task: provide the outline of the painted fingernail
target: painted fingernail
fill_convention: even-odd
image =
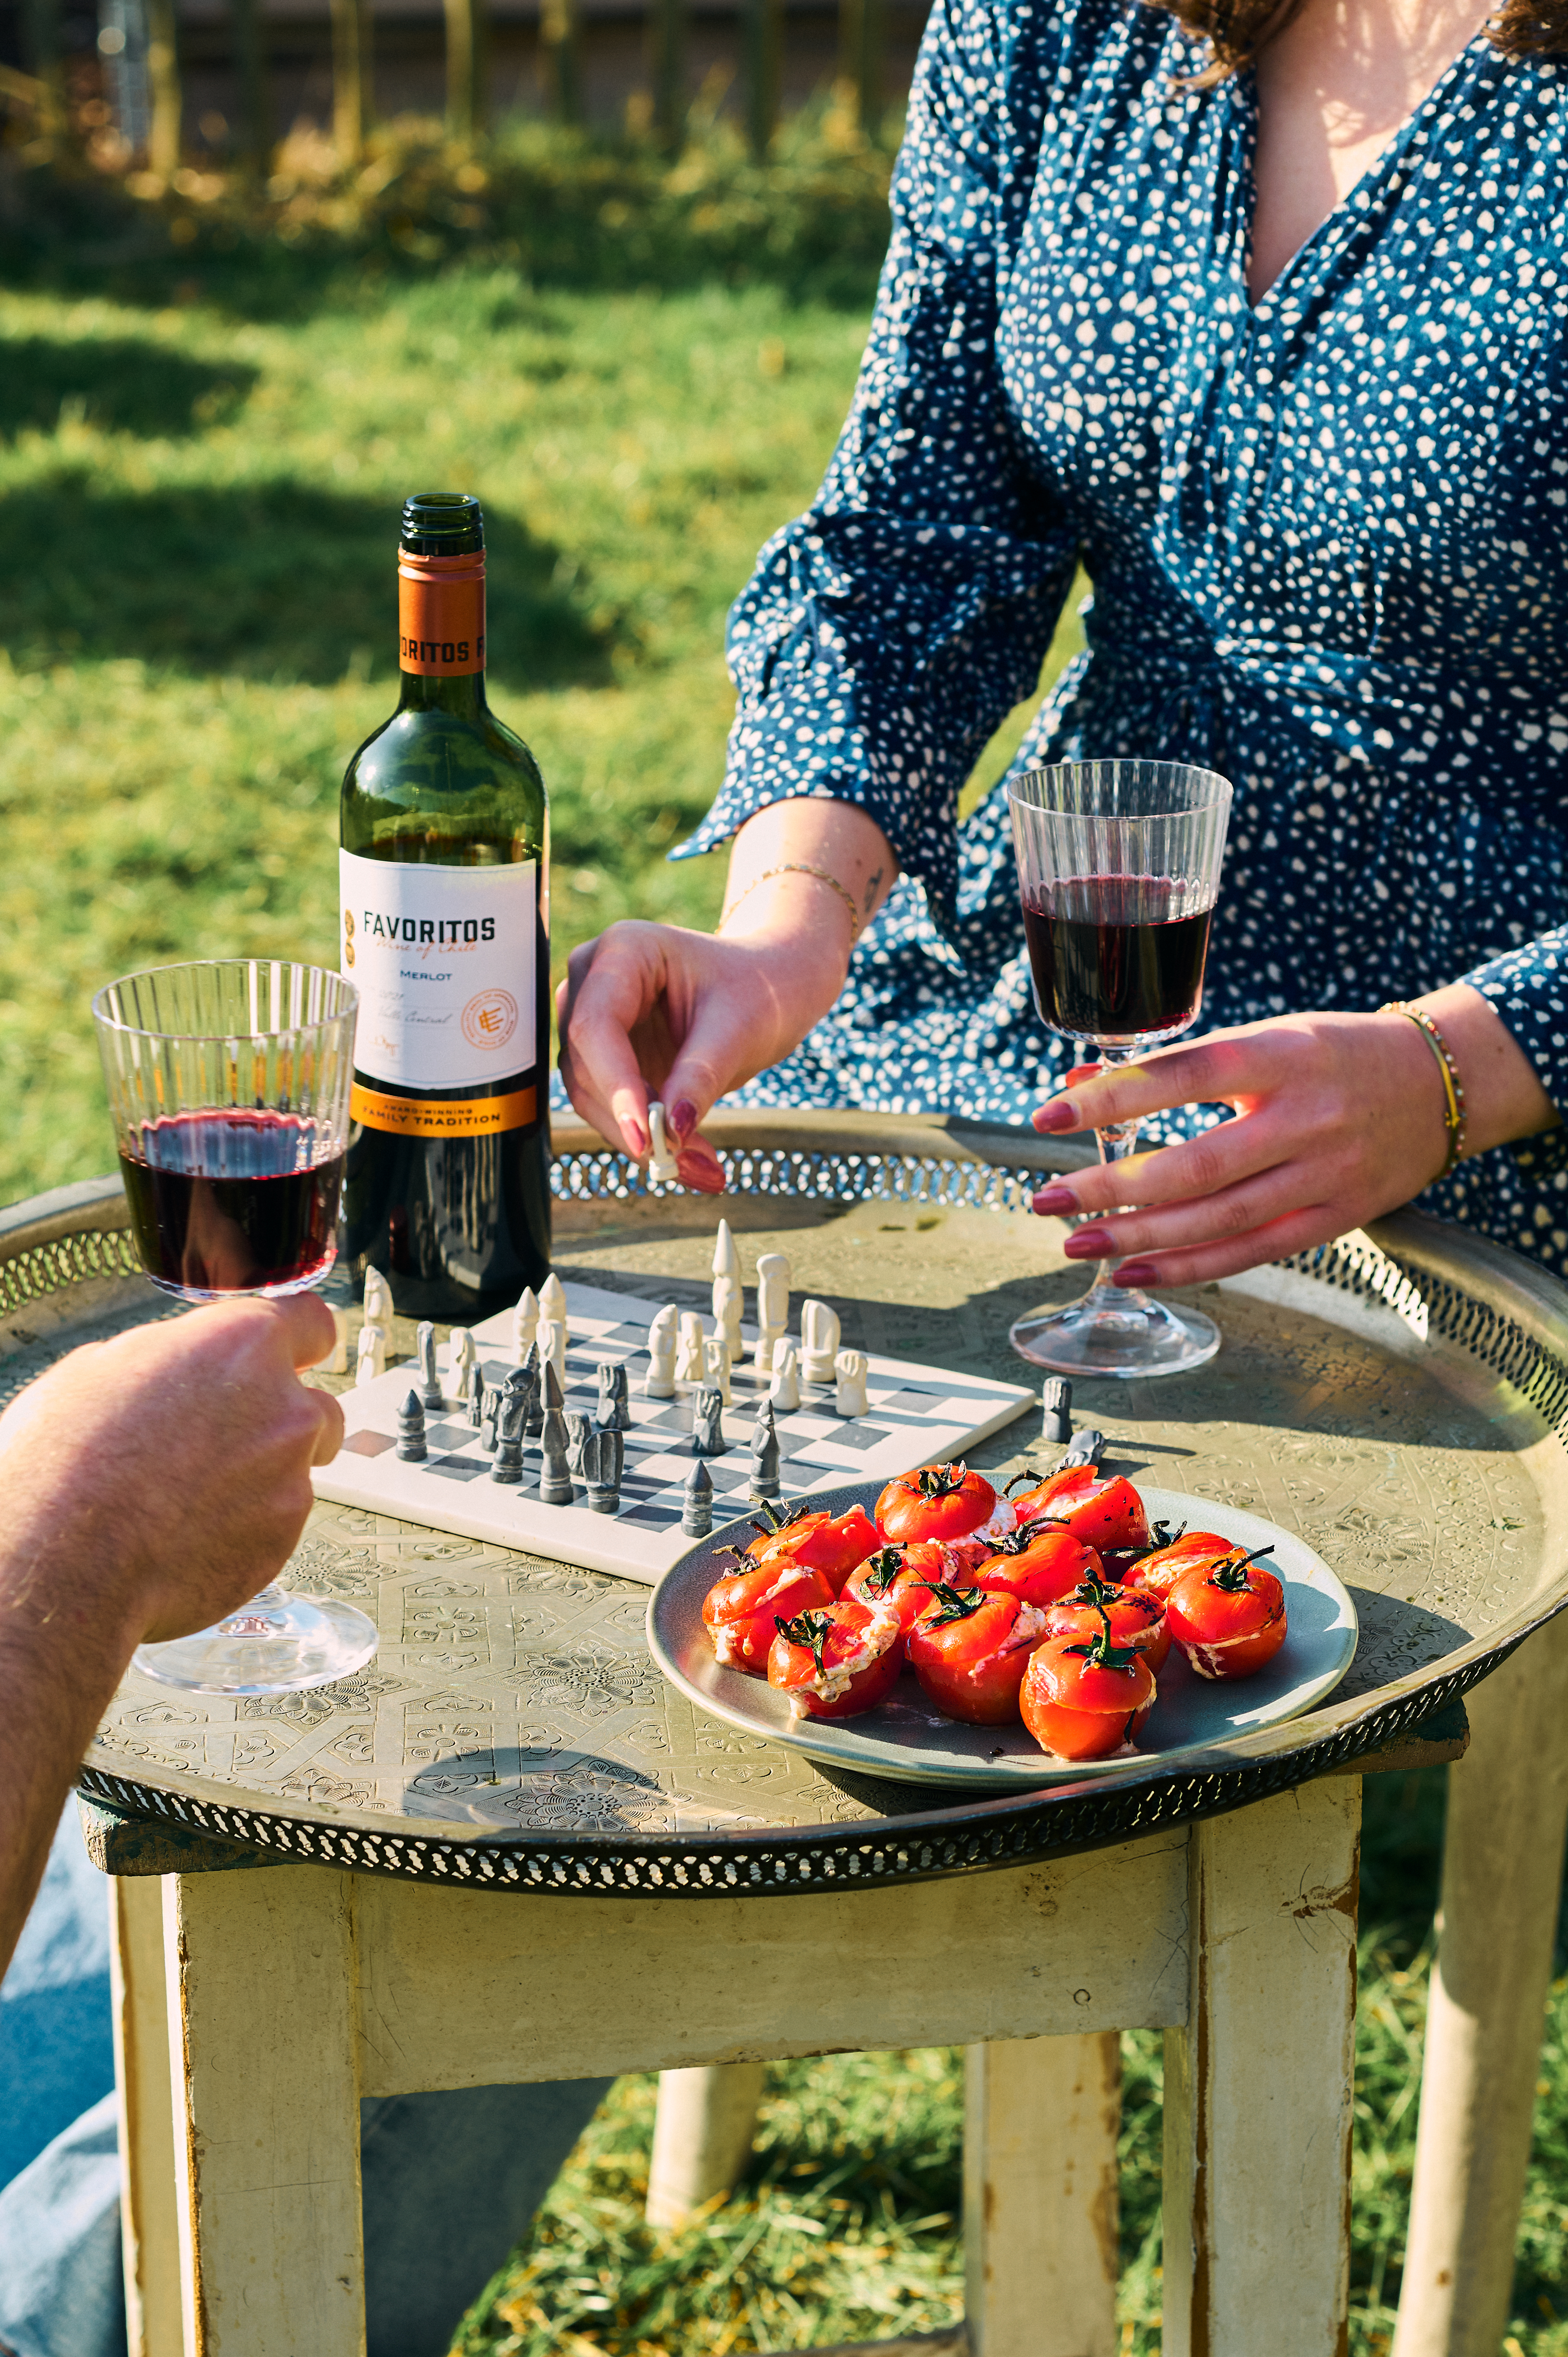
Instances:
[[[1033,1208],[1036,1212],[1044,1215],[1075,1213],[1079,1208],[1077,1198],[1069,1188],[1058,1184],[1042,1188],[1033,1198]]]
[[[1064,1103],[1057,1102],[1039,1108],[1032,1117],[1033,1125],[1038,1133],[1051,1134],[1070,1130],[1077,1126],[1077,1114],[1073,1107]]]
[[[696,1108],[691,1100],[682,1099],[670,1109],[668,1119],[670,1133],[678,1143],[682,1143],[695,1126],[697,1118]]]
[[[1146,1286],[1156,1281],[1157,1272],[1154,1265],[1146,1261],[1131,1260],[1122,1264],[1113,1272],[1112,1282],[1117,1286],[1130,1289]]]
[[[1075,1230],[1064,1242],[1063,1249],[1067,1256],[1073,1258],[1103,1257],[1111,1251],[1112,1241],[1107,1232],[1101,1228],[1087,1227]]]
[[[621,1125],[628,1149],[634,1158],[641,1158],[650,1152],[650,1141],[644,1125],[634,1116],[626,1116]]]

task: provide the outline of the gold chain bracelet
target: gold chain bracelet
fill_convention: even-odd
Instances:
[[[720,931],[749,894],[761,885],[780,876],[799,873],[822,881],[836,892],[849,911],[852,926],[851,943],[853,947],[861,928],[861,917],[853,896],[842,882],[823,868],[804,862],[786,862],[767,869],[748,882],[720,918]]]
[[[1410,1020],[1420,1029],[1437,1061],[1443,1080],[1445,1097],[1444,1121],[1449,1142],[1445,1162],[1437,1176],[1440,1179],[1449,1176],[1463,1155],[1466,1130],[1466,1116],[1464,1088],[1455,1059],[1436,1023],[1425,1011],[1409,1002],[1389,1002],[1380,1008],[1379,1013],[1397,1012]]]

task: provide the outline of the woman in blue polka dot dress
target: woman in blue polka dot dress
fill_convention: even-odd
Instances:
[[[719,934],[621,924],[576,952],[562,999],[563,1072],[575,1103],[606,1135],[644,1153],[650,1090],[670,1104],[688,1184],[723,1184],[699,1123],[714,1101],[928,1110],[1018,1123],[1065,1132],[1138,1114],[1164,1151],[1044,1190],[1042,1211],[1116,1214],[1078,1228],[1069,1253],[1122,1257],[1124,1283],[1199,1282],[1319,1242],[1414,1197],[1561,1269],[1568,1265],[1568,1157],[1555,1109],[1568,1092],[1568,5],[1512,0],[1489,25],[1477,0],[1302,0],[1282,30],[1262,0],[936,0],[894,186],[894,235],[855,402],[816,504],[768,544],[729,624],[738,707],[724,789],[683,856],[736,836]],[[1084,757],[1144,756],[1205,763],[1237,789],[1201,1031],[1123,1075],[1063,1085],[1071,1052],[1038,1024],[1024,953],[1003,786],[960,828],[957,792],[993,729],[1032,686],[1079,561],[1094,583],[1087,643],[1033,724],[1014,769]],[[1435,1043],[1392,1000],[1431,1017],[1464,1088],[1465,1157],[1447,1177],[1452,1114]]]

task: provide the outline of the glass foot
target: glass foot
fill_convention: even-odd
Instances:
[[[330,1683],[362,1667],[375,1653],[379,1638],[373,1622],[355,1607],[333,1599],[291,1595],[271,1587],[221,1623],[182,1638],[142,1646],[133,1655],[134,1667],[156,1681],[193,1692],[242,1695],[304,1690]]]
[[[1009,1336],[1013,1346],[1026,1361],[1056,1372],[1086,1378],[1133,1379],[1184,1372],[1200,1366],[1218,1352],[1222,1336],[1216,1323],[1201,1312],[1169,1305],[1136,1290],[1096,1284],[1083,1297],[1058,1309],[1036,1311],[1015,1322]]]

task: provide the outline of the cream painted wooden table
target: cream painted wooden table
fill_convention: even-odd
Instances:
[[[1490,1670],[1563,1602],[1568,1328],[1559,1290],[1504,1255],[1413,1220],[1219,1293],[1225,1350],[1190,1378],[1079,1394],[1120,1465],[1299,1529],[1355,1591],[1363,1642],[1344,1687],[1311,1717],[1115,1781],[970,1805],[837,1778],[702,1717],[663,1686],[641,1646],[642,1589],[343,1509],[319,1508],[289,1577],[365,1603],[382,1632],[371,1670],[317,1695],[218,1702],[127,1681],[81,1773],[118,1913],[134,2329],[142,2352],[329,2357],[361,2347],[357,2104],[361,2094],[950,2040],[970,2047],[969,2338],[992,2357],[1094,2357],[1112,2347],[1115,2030],[1166,2030],[1166,2355],[1329,2357],[1343,2326],[1359,1763],[1397,1743]],[[742,1256],[787,1248],[798,1286],[838,1303],[848,1343],[1004,1374],[1007,1324],[1030,1301],[1076,1286],[1048,1224],[1019,1217],[1025,1144],[931,1124],[836,1120],[734,1127],[725,1137]],[[148,1313],[109,1189],[0,1222],[5,1389],[83,1335]],[[559,1263],[566,1274],[700,1301],[714,1233],[712,1205],[648,1198],[615,1157],[558,1137]],[[978,1454],[1005,1465],[1030,1437],[1015,1429]]]

